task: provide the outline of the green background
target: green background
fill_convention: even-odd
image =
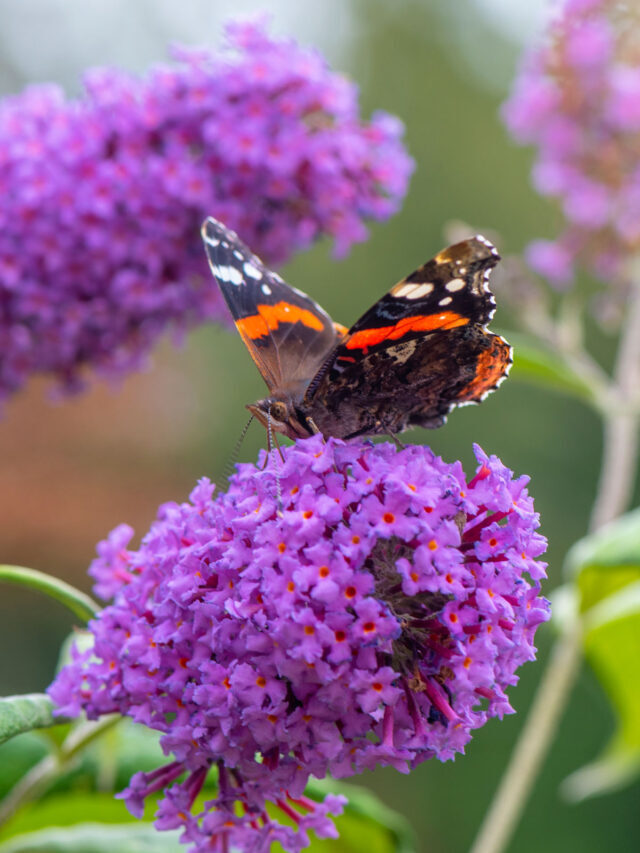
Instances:
[[[364,0],[328,5],[325,16],[309,3],[284,0],[275,5],[275,30],[313,44],[360,84],[363,115],[382,107],[406,122],[408,145],[417,165],[405,206],[391,222],[372,226],[370,241],[354,248],[348,258],[336,263],[327,244],[320,245],[285,266],[284,277],[314,296],[341,322],[349,324],[391,285],[445,245],[447,223],[459,219],[496,240],[502,254],[518,253],[530,238],[554,235],[561,224],[556,210],[534,194],[528,182],[532,153],[513,145],[497,114],[509,85],[519,48],[471,3]],[[246,417],[243,406],[263,394],[262,382],[235,332],[201,327],[178,350],[163,342],[148,372],[126,380],[118,390],[95,386],[89,394],[58,406],[46,401],[47,385],[37,381],[7,406],[0,430],[0,560],[48,570],[88,590],[85,574],[95,543],[120,521],[131,522],[141,536],[162,501],[184,499],[200,475],[220,481]],[[597,417],[579,404],[520,382],[516,373],[484,405],[455,411],[446,427],[435,432],[414,431],[409,440],[428,443],[447,460],[460,458],[470,472],[475,441],[519,473],[527,473],[549,544],[549,591],[560,582],[560,567],[567,548],[585,532],[598,475],[601,440]],[[17,61],[17,49],[1,51],[0,88],[4,94],[19,90],[34,78],[57,80],[74,93],[84,66],[117,63],[141,72],[149,62],[163,59],[166,45],[174,40],[219,43],[219,21],[238,4],[218,3],[199,33],[196,14],[208,4],[184,2],[193,31],[167,11],[168,3],[113,4],[106,31],[99,14],[105,3],[95,3],[93,17],[78,3],[0,2],[0,50],[11,36],[23,40],[27,56]],[[555,743],[509,851],[637,851],[639,786],[574,806],[559,799],[558,785],[566,775],[595,757],[612,732],[613,719],[594,677],[586,670],[581,674]],[[450,853],[468,848],[511,752],[552,640],[550,628],[539,631],[540,660],[523,668],[521,683],[510,695],[518,715],[488,724],[454,763],[429,762],[408,776],[384,769],[359,780],[375,789],[389,805],[405,813],[418,831],[421,852]],[[51,678],[58,645],[73,623],[57,604],[5,587],[2,598],[0,692],[42,691]],[[591,324],[589,345],[607,365],[614,345]],[[266,437],[254,426],[240,451],[240,460],[253,460]],[[502,306],[492,326],[506,333],[518,323]],[[30,67],[28,53],[47,43],[44,57]],[[246,2],[241,9],[261,8],[259,3]]]

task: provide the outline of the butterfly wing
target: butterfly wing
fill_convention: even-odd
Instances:
[[[209,263],[241,336],[268,387],[270,392],[285,391],[299,396],[345,331],[335,326],[327,313],[307,295],[285,283],[280,276],[269,270],[257,256],[252,253],[236,234],[221,223],[210,217],[202,225],[202,235]]]
[[[495,310],[495,303],[488,286],[489,273],[499,260],[498,252],[485,238],[477,236],[445,249],[394,287],[355,323],[327,359],[308,387],[303,406],[322,433],[342,437],[399,432],[413,425],[432,427],[441,426],[452,407],[469,402],[478,402],[502,380],[511,364],[511,347],[503,338],[487,331],[486,327]]]

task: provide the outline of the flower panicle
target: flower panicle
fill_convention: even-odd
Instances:
[[[503,112],[508,129],[519,143],[536,145],[537,151],[532,177],[537,192],[560,200],[567,225],[558,239],[533,241],[526,252],[530,266],[561,289],[571,285],[576,264],[581,264],[602,279],[625,282],[625,259],[640,248],[640,48],[638,11],[614,0],[563,0],[556,15],[551,19],[544,42],[527,53]]]
[[[265,21],[229,23],[226,50],[220,53],[185,47],[174,49],[174,65],[156,66],[140,79],[112,67],[87,71],[82,96],[70,100],[54,85],[35,86],[0,103],[0,301],[3,309],[0,321],[0,401],[21,388],[32,374],[51,374],[66,391],[81,390],[88,368],[116,379],[141,366],[155,341],[169,328],[178,335],[193,325],[214,320],[228,323],[227,311],[207,268],[199,235],[200,223],[210,214],[230,225],[271,264],[279,263],[324,235],[333,237],[338,255],[366,237],[365,220],[387,218],[396,211],[406,191],[412,163],[402,144],[403,127],[397,119],[380,112],[365,123],[358,116],[357,89],[342,76],[331,71],[319,54],[268,34]]]
[[[287,850],[298,850],[309,827],[326,834],[335,803],[300,806],[309,775],[345,777],[383,764],[405,771],[430,758],[451,759],[489,718],[513,712],[506,694],[521,664],[535,656],[534,631],[549,615],[548,603],[539,593],[546,566],[538,559],[546,547],[524,476],[517,478],[496,458],[475,447],[478,471],[468,482],[459,463],[447,464],[426,448],[327,440],[317,435],[286,449],[283,465],[240,465],[226,492],[213,494],[212,484],[202,479],[185,504],[165,504],[137,550],[129,550],[130,529],[119,527],[100,548],[92,570],[100,590],[112,590],[114,599],[90,626],[95,640],[90,656],[78,657],[60,673],[49,692],[63,714],[84,710],[91,718],[115,711],[161,731],[163,748],[173,761],[162,770],[134,777],[125,796],[136,815],[150,791],[164,790],[158,826],[176,825],[177,815],[194,850],[205,850],[213,837],[242,846],[240,836],[277,837]],[[210,768],[216,768],[219,794],[196,815],[190,810]],[[266,802],[275,803],[297,830],[264,818]]]

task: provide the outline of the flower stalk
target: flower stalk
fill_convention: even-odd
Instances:
[[[96,616],[100,609],[99,605],[89,596],[66,582],[34,569],[10,565],[0,565],[0,581],[40,591],[63,604],[77,617],[85,623]]]
[[[620,410],[614,408],[605,419],[604,429],[603,458],[599,485],[591,519],[591,530],[595,530],[617,517],[628,507],[635,483],[638,455],[638,445],[640,418],[640,255],[635,255],[629,266],[630,287],[627,305],[627,317],[619,346],[613,381],[613,390],[620,403]]]
[[[501,853],[506,847],[517,826],[536,778],[555,736],[582,661],[582,631],[578,616],[575,622],[564,631],[553,647],[550,658],[509,763],[471,849],[471,853]],[[632,262],[627,318],[620,341],[614,374],[610,384],[609,399],[618,401],[620,408],[613,409],[604,424],[603,455],[599,483],[591,516],[590,531],[594,532],[623,513],[628,508],[636,477],[640,415],[637,392],[640,387],[640,259],[637,255]]]

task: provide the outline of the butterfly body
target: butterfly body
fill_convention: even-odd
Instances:
[[[332,321],[328,314],[307,295],[290,286],[268,268],[226,227],[210,217],[203,226],[203,237],[209,262],[241,335],[269,389],[269,396],[247,407],[263,423],[293,439],[317,433],[346,439],[358,436],[396,434],[414,426],[433,428],[442,425],[453,406],[479,401],[505,377],[511,362],[511,348],[505,340],[485,329],[496,307],[487,283],[489,274],[500,258],[496,249],[479,235],[445,249],[390,290],[348,330]]]

